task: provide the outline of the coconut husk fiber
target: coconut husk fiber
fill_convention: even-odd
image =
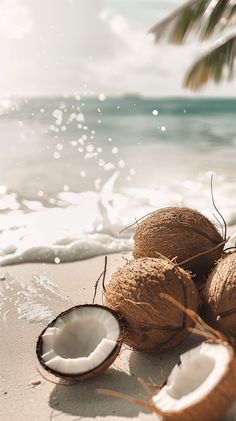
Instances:
[[[124,342],[132,347],[136,350],[150,352],[155,351],[164,352],[178,345],[186,338],[189,333],[187,329],[193,327],[194,323],[179,309],[171,303],[160,297],[160,293],[164,292],[175,298],[175,299],[186,307],[196,311],[198,307],[199,299],[198,293],[196,288],[189,273],[183,269],[177,266],[168,259],[159,257],[160,258],[142,258],[129,261],[126,265],[118,270],[113,276],[105,291],[104,296],[106,305],[119,313],[123,318],[125,322],[125,331]]]
[[[236,338],[236,252],[225,255],[217,264],[210,274],[203,290],[202,297],[203,301],[202,316],[210,325],[224,333],[228,337],[232,337]]]
[[[171,259],[176,257],[178,264],[192,258],[200,253],[215,249],[211,251],[182,264],[182,266],[193,274],[197,286],[200,287],[208,275],[214,264],[221,256],[225,244],[221,244],[224,240],[215,227],[207,218],[196,210],[184,207],[168,207],[156,211],[145,218],[140,222],[134,234],[134,245],[133,254],[134,258],[145,257],[157,257],[158,253]]]

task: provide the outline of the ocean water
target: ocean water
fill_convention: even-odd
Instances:
[[[215,201],[229,227],[236,224],[236,99],[192,99],[186,98],[150,99],[133,96],[114,98],[102,94],[97,98],[64,97],[3,99],[0,104],[0,265],[28,262],[48,262],[59,263],[83,259],[106,253],[131,250],[134,226],[123,231],[124,227],[149,212],[167,205],[185,205],[198,209],[218,224],[213,215],[214,211],[211,199],[210,178],[213,172]]]

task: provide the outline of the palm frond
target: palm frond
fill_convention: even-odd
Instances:
[[[211,13],[210,14],[206,27],[204,31],[203,36],[205,38],[209,37],[210,35],[214,30],[214,29],[219,22],[221,20],[226,8],[227,8],[228,2],[229,4],[228,0],[219,0],[216,4]]]
[[[219,23],[218,27],[220,31],[225,29],[227,27],[232,26],[236,24],[236,2],[235,0],[231,0],[230,3],[229,7]]]
[[[208,39],[215,31],[219,32],[223,31],[226,27],[230,26],[235,23],[236,15],[236,4],[235,0],[218,0],[210,12],[203,31],[201,35],[202,39]]]
[[[154,26],[150,29],[150,33],[154,34],[156,42],[163,37],[169,32],[168,37],[171,42],[176,43],[180,43],[184,40],[186,32],[191,29],[193,23],[197,20],[201,18],[209,4],[211,0],[189,0],[183,5],[178,8],[172,13],[164,19],[159,23]]]
[[[191,32],[195,32],[200,39],[207,39],[215,32],[220,32],[229,26],[235,23],[236,17],[236,0],[190,0],[175,11],[155,26],[151,28],[150,32],[155,35],[155,42],[159,41],[162,37],[167,36],[168,40],[173,43],[180,44],[185,42],[187,37]]]
[[[234,61],[236,54],[236,35],[232,36],[223,40],[198,60],[193,66],[188,73],[184,83],[185,87],[191,90],[196,90],[200,88],[210,80],[214,81],[215,83],[219,83],[225,76],[224,70],[227,70],[229,80],[233,75],[233,67]]]

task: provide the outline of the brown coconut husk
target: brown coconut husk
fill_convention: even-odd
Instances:
[[[36,354],[39,361],[42,367],[48,372],[55,376],[65,380],[81,382],[87,380],[103,373],[106,369],[110,367],[115,360],[119,354],[123,342],[124,330],[124,323],[120,315],[116,313],[111,309],[97,304],[85,304],[75,306],[61,313],[53,320],[49,323],[41,333],[38,338],[36,346]],[[44,333],[49,327],[53,327],[58,318],[60,318],[64,316],[75,309],[81,307],[101,308],[104,310],[111,312],[115,318],[119,321],[120,331],[120,335],[117,341],[116,345],[108,357],[99,365],[93,369],[84,373],[80,374],[76,373],[74,374],[68,374],[59,372],[49,367],[45,362],[42,357],[43,351],[43,342],[42,337]]]
[[[134,258],[145,257],[156,257],[158,253],[162,254],[170,259],[176,257],[177,263],[195,275],[194,280],[199,289],[216,261],[221,257],[225,241],[215,227],[206,217],[196,210],[185,207],[168,207],[158,210],[151,214],[141,221],[134,234],[134,245],[133,254]]]
[[[202,293],[203,304],[202,313],[203,318],[211,325],[222,332],[228,337],[232,337],[236,339],[236,252],[232,253],[228,253],[219,261],[210,274],[208,278]]]
[[[189,333],[187,329],[194,326],[193,321],[179,309],[169,303],[160,296],[160,293],[168,293],[185,306],[196,311],[199,303],[199,296],[190,274],[182,268],[180,268],[168,259],[160,257],[158,258],[144,258],[129,261],[126,265],[118,270],[113,276],[104,293],[105,304],[121,315],[125,322],[125,327],[126,333],[124,337],[124,342],[136,350],[149,352],[156,351],[162,352],[170,349],[181,343]]]

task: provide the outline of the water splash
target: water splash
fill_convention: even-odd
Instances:
[[[31,285],[25,285],[17,279],[12,278],[7,274],[1,282],[0,285],[0,318],[5,323],[7,323],[9,316],[20,320],[32,323],[38,323],[46,321],[51,321],[57,313],[56,307],[57,309],[58,304],[68,306],[74,304],[69,299],[61,294],[56,286],[46,277],[42,275],[34,275],[30,284]]]
[[[86,191],[79,193],[64,191],[59,194],[54,208],[42,207],[34,207],[34,211],[13,210],[5,214],[0,214],[0,225],[2,229],[0,233],[0,264],[5,265],[28,262],[67,262],[85,259],[99,255],[127,251],[132,249],[132,238],[134,227],[128,230],[122,231],[124,227],[131,224],[137,219],[154,210],[165,206],[182,205],[194,208],[202,212],[217,225],[214,219],[210,193],[210,178],[211,172],[203,173],[194,180],[190,179],[180,180],[152,188],[136,188],[132,187],[116,189],[116,185],[119,181],[120,174],[117,170],[99,191]],[[236,224],[235,202],[236,186],[234,180],[219,176],[215,176],[215,200],[229,227]]]

